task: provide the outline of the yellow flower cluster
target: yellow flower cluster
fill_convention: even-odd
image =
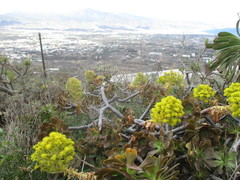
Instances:
[[[74,142],[63,134],[56,132],[51,132],[48,137],[44,137],[42,141],[33,146],[33,149],[35,149],[35,152],[31,155],[31,159],[32,161],[36,161],[35,169],[41,168],[41,171],[45,171],[51,173],[57,173],[64,172],[68,167],[70,162],[73,158],[75,154],[74,146]]]
[[[232,83],[229,87],[224,90],[224,96],[228,97],[232,96],[230,95],[236,92],[240,91],[240,83]]]
[[[215,95],[216,91],[213,91],[212,87],[211,87],[208,85],[200,84],[200,85],[193,89],[193,96],[207,103],[209,100],[209,98],[213,97]]]
[[[182,121],[178,118],[184,115],[184,113],[182,103],[180,100],[172,96],[168,96],[164,98],[161,101],[156,104],[154,108],[151,109],[151,116],[153,121],[159,123],[167,123],[173,126],[177,123],[181,122]]]
[[[135,78],[131,84],[133,87],[140,87],[146,84],[148,79],[147,80],[147,76],[142,73],[139,72],[139,74],[138,72]]]
[[[72,97],[74,101],[77,101],[81,99],[83,95],[83,91],[82,82],[76,78],[75,77],[71,77],[71,79],[70,77],[66,83],[66,89]]]
[[[227,100],[230,104],[230,109],[232,113],[233,116],[236,117],[240,117],[240,83],[232,83],[229,87],[224,90],[224,96],[228,97]]]
[[[165,86],[171,85],[172,86],[178,85],[180,86],[184,86],[183,81],[184,83],[184,77],[181,73],[177,72],[173,72],[171,69],[170,72],[164,72],[164,75],[159,77],[158,82],[164,85]]]

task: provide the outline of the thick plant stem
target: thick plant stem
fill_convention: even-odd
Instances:
[[[0,91],[12,96],[14,94],[10,89],[0,86]]]

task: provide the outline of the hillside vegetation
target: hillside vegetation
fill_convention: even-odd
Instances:
[[[51,180],[76,179],[90,180],[97,179],[159,180],[194,179],[233,180],[239,178],[240,164],[239,148],[240,142],[240,84],[239,79],[240,41],[239,37],[221,31],[212,43],[206,42],[206,47],[216,50],[216,60],[210,63],[210,68],[204,74],[197,63],[186,66],[181,72],[168,71],[159,77],[155,75],[147,76],[142,73],[138,73],[132,83],[123,78],[118,81],[110,81],[114,67],[108,67],[101,71],[88,70],[84,74],[84,80],[77,77],[69,77],[61,72],[43,77],[41,71],[32,66],[30,60],[24,60],[21,65],[12,63],[5,57],[1,55],[0,62],[0,152],[0,180],[29,179],[37,180],[47,179]]]

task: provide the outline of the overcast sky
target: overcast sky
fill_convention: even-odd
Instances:
[[[2,0],[0,8],[0,13],[4,13],[13,11],[36,12],[49,12],[66,13],[83,9],[89,8],[93,9],[107,12],[120,13],[125,13],[142,16],[149,17],[153,17],[162,19],[171,20],[203,22],[221,24],[227,27],[235,27],[236,22],[239,18],[237,14],[240,13],[240,0]]]

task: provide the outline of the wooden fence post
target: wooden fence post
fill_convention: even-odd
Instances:
[[[44,74],[45,80],[47,77],[46,70],[44,57],[42,45],[41,34],[42,33],[39,33],[39,37],[41,52],[42,61]]]

